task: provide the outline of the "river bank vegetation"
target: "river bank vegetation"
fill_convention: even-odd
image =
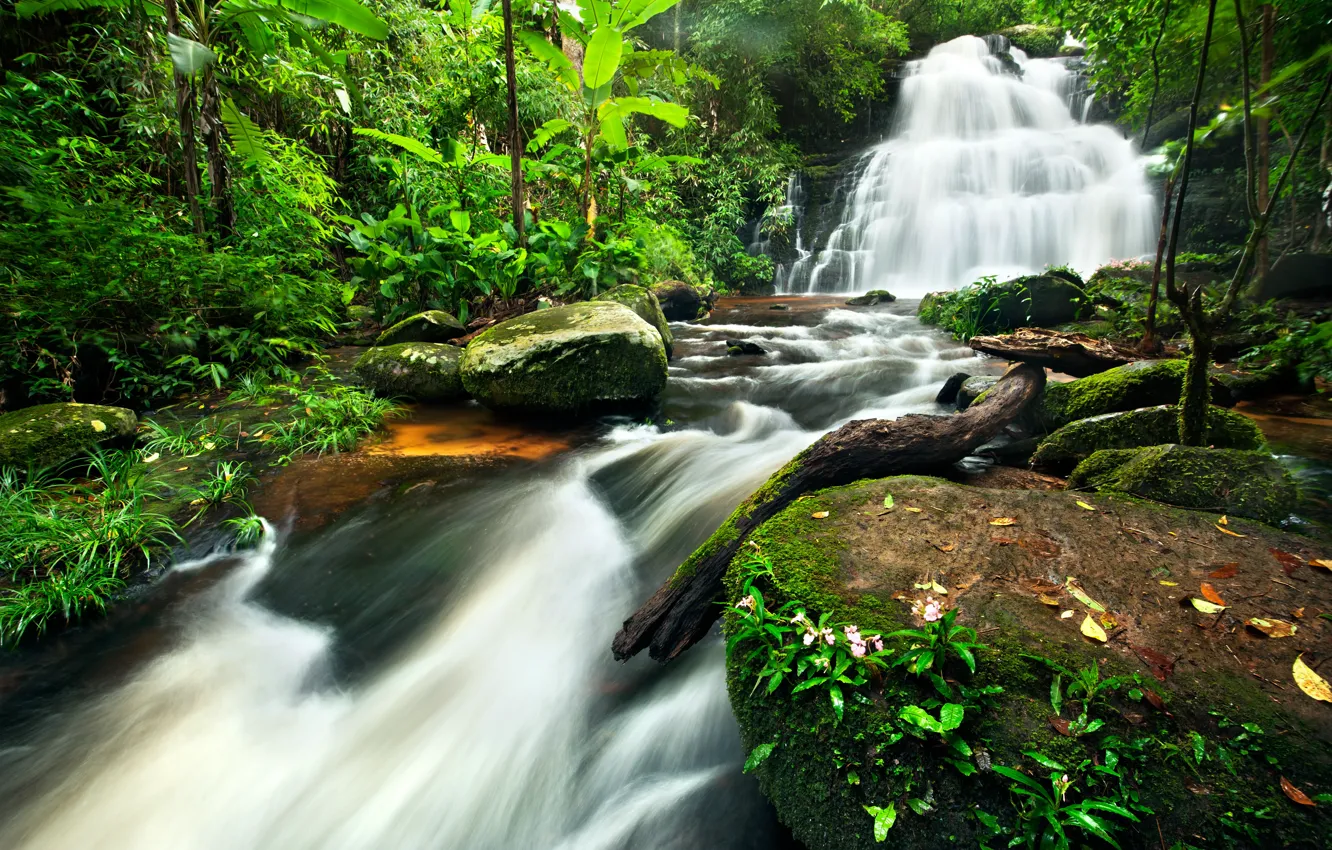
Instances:
[[[905,63],[958,36],[980,34],[1011,73],[1016,51],[1075,62],[1093,89],[1087,116],[1111,122],[1140,147],[1162,206],[1156,252],[1078,271],[1058,263],[1010,281],[993,276],[921,300],[918,319],[1017,366],[1002,376],[957,374],[938,397],[940,416],[856,421],[825,436],[769,479],[624,626],[613,651],[671,659],[724,624],[731,699],[754,772],[785,823],[813,850],[872,846],[889,838],[932,847],[943,829],[986,847],[1168,846],[1317,846],[1330,804],[1325,678],[1278,639],[1327,635],[1326,509],[1293,481],[1252,421],[1228,408],[1281,392],[1318,397],[1332,380],[1328,191],[1332,173],[1332,23],[1323,4],[1203,0],[576,0],[196,0],[0,0],[0,643],[25,647],[91,616],[194,544],[249,546],[267,532],[247,501],[266,476],[301,456],[349,453],[409,403],[480,403],[500,413],[565,422],[613,411],[653,422],[674,351],[670,322],[703,319],[720,296],[770,294],[781,258],[799,250],[792,176],[818,183],[888,132]],[[976,453],[1026,476],[1005,490],[904,476],[947,474]],[[1211,655],[1172,680],[1175,663],[1202,646],[1179,637],[1184,616]],[[873,559],[909,539],[929,543],[906,564]],[[1179,535],[1210,535],[1214,558],[1176,549]],[[1079,575],[1051,583],[1044,563],[1066,554]],[[1276,664],[1296,704],[1267,705]],[[726,341],[727,357],[765,357],[762,346]],[[1300,579],[1294,595],[1267,587],[1266,572]],[[1274,638],[1235,650],[1220,641],[1237,632]],[[890,310],[890,292],[849,306]],[[1188,581],[1189,597],[1157,598]]]

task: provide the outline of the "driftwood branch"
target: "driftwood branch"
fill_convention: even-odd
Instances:
[[[948,416],[907,415],[895,420],[856,420],[825,436],[797,456],[750,497],[624,624],[611,645],[616,659],[624,660],[647,648],[658,661],[671,660],[703,638],[720,614],[724,572],[750,532],[807,492],[888,475],[940,472],[995,437],[1042,394],[1045,382],[1044,370],[1026,363],[1012,367],[981,401],[959,414]]]
[[[1024,328],[1013,333],[997,336],[979,336],[971,339],[969,345],[974,350],[1009,360],[1029,363],[1077,377],[1085,377],[1141,359],[1137,352],[1104,340],[1097,340],[1082,334],[1060,332],[1038,328]]]

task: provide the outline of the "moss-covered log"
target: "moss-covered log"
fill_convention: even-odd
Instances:
[[[995,437],[1040,396],[1045,384],[1044,371],[1023,363],[1010,369],[982,401],[954,416],[907,415],[895,420],[856,420],[821,438],[780,470],[736,510],[720,528],[624,624],[612,643],[615,656],[623,661],[647,647],[656,660],[671,660],[703,637],[718,617],[724,572],[749,532],[805,493],[870,477],[941,471]]]

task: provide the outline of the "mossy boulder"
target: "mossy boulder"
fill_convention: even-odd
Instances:
[[[1064,32],[1060,27],[1029,24],[1022,24],[1002,30],[998,33],[1007,38],[1013,46],[1019,48],[1032,58],[1050,58],[1058,55],[1065,39]]]
[[[1243,516],[1274,524],[1287,520],[1297,508],[1300,494],[1288,473],[1269,453],[1166,444],[1137,449],[1109,449],[1095,452],[1077,466],[1069,477],[1068,488],[1121,492],[1173,505],[1227,515]]]
[[[1179,407],[1172,405],[1159,405],[1153,407],[1102,415],[1073,422],[1060,428],[1040,442],[1031,464],[1036,469],[1057,474],[1065,474],[1096,451],[1107,449],[1129,449],[1170,443],[1178,439]],[[1206,442],[1213,447],[1249,450],[1256,450],[1265,446],[1262,433],[1251,419],[1232,411],[1212,406],[1209,411]]]
[[[1047,383],[1038,412],[1040,425],[1047,431],[1051,432],[1071,422],[1099,415],[1179,402],[1187,364],[1184,360],[1136,361],[1098,374],[1064,383]],[[1219,393],[1217,398],[1213,401],[1228,400],[1228,394]]]
[[[612,288],[592,299],[596,301],[608,301],[618,303],[629,308],[642,319],[657,329],[661,336],[668,359],[673,353],[673,336],[656,295],[645,287],[633,284],[623,284]]]
[[[432,343],[440,343],[466,335],[467,331],[464,325],[453,315],[439,310],[431,310],[420,313],[396,323],[384,331],[376,341],[376,345],[388,346],[411,342]]]
[[[957,661],[944,668],[954,695],[944,701],[926,679],[890,666],[857,687],[843,685],[840,723],[824,686],[793,693],[795,672],[771,694],[756,683],[752,639],[728,652],[728,691],[746,750],[775,745],[753,771],[780,818],[808,850],[935,849],[941,846],[1006,846],[1020,817],[1010,783],[992,767],[1012,767],[1045,782],[1050,772],[1025,753],[1059,761],[1075,781],[1066,798],[1122,801],[1120,787],[1131,789],[1143,807],[1138,824],[1107,815],[1122,848],[1147,848],[1192,843],[1192,835],[1252,835],[1265,846],[1322,848],[1332,820],[1325,807],[1296,807],[1280,791],[1281,775],[1312,794],[1332,786],[1332,711],[1295,690],[1290,669],[1296,654],[1332,633],[1332,626],[1301,619],[1295,641],[1244,634],[1243,618],[1305,605],[1332,606],[1332,584],[1306,568],[1303,581],[1284,588],[1269,581],[1282,573],[1269,547],[1313,558],[1321,549],[1308,540],[1240,519],[1230,523],[1243,538],[1216,533],[1215,517],[1118,496],[975,488],[929,478],[899,477],[814,492],[766,522],[750,537],[772,566],[772,576],[758,580],[768,611],[795,600],[814,618],[858,625],[863,636],[919,627],[909,603],[929,593],[959,609],[957,623],[980,632],[975,675]],[[1103,728],[1080,736],[1062,734],[1050,720],[1074,721],[1084,706],[1066,695],[1059,713],[1049,703],[1054,672],[1045,661],[1130,681],[1106,691],[1088,710]],[[923,706],[936,718],[939,702],[968,703],[958,733],[971,752],[964,757],[901,719],[904,706]],[[1064,588],[1069,575],[1106,611],[1107,644],[1084,637],[1079,627],[1091,611]],[[1180,604],[1199,581],[1211,581],[1232,604],[1218,619]],[[726,578],[726,633],[736,634],[748,549],[737,557]],[[893,805],[897,815],[886,844],[876,843],[865,807]],[[1124,783],[1089,769],[1114,751]],[[1244,564],[1232,579],[1208,578],[1218,561]],[[1167,755],[1192,749],[1198,741],[1206,752],[1200,764]],[[1010,832],[995,838],[980,815]],[[1075,833],[1073,846],[1097,842]],[[1161,585],[1163,575],[1177,583],[1178,591]],[[888,641],[899,654],[910,643]],[[918,589],[933,582],[949,592]],[[882,507],[890,493],[896,508]]]
[[[650,290],[657,298],[661,309],[667,321],[693,321],[710,310],[716,298],[716,293],[709,287],[696,287],[684,281],[670,280],[651,285]]]
[[[1026,327],[1050,328],[1088,318],[1094,314],[1094,306],[1084,292],[1078,279],[1071,273],[1053,271],[1045,274],[1025,276],[1000,283],[979,283],[950,292],[928,293],[918,306],[918,318],[925,323],[938,325],[957,334],[994,334]]]
[[[48,404],[25,408],[0,416],[0,465],[43,468],[56,466],[98,446],[131,441],[138,425],[134,411],[118,407],[68,402]]]
[[[573,413],[599,409],[634,406],[654,398],[665,387],[668,363],[660,332],[619,302],[592,301],[537,311],[492,326],[474,338],[465,350],[461,365],[462,383],[473,397],[490,407],[561,413]]]
[[[389,397],[405,397],[424,402],[439,403],[459,400],[467,397],[460,375],[461,350],[458,346],[440,343],[410,342],[392,345],[372,347],[360,357],[354,367],[358,379],[381,395]]]
[[[849,306],[875,306],[881,303],[890,303],[896,301],[896,297],[886,290],[882,290],[876,289],[859,296],[848,299],[845,303]]]

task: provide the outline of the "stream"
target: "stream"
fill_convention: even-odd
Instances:
[[[764,479],[820,434],[851,418],[933,410],[938,384],[958,370],[995,371],[965,348],[916,323],[912,303],[854,312],[829,299],[806,298],[772,311],[773,298],[723,302],[706,323],[672,326],[679,337],[664,407],[667,427],[608,419],[592,440],[540,462],[514,462],[501,471],[462,477],[424,499],[370,500],[308,533],[273,533],[259,550],[181,564],[149,594],[163,597],[158,616],[118,627],[53,663],[71,670],[65,687],[21,688],[0,706],[0,787],[6,801],[0,845],[11,850],[236,848],[428,848],[614,850],[636,848],[769,848],[790,846],[753,781],[741,773],[743,754],[726,698],[722,644],[715,637],[673,665],[613,662],[607,647],[622,619]],[[766,356],[727,357],[725,338],[747,338],[769,350]],[[293,518],[272,516],[279,530]]]

